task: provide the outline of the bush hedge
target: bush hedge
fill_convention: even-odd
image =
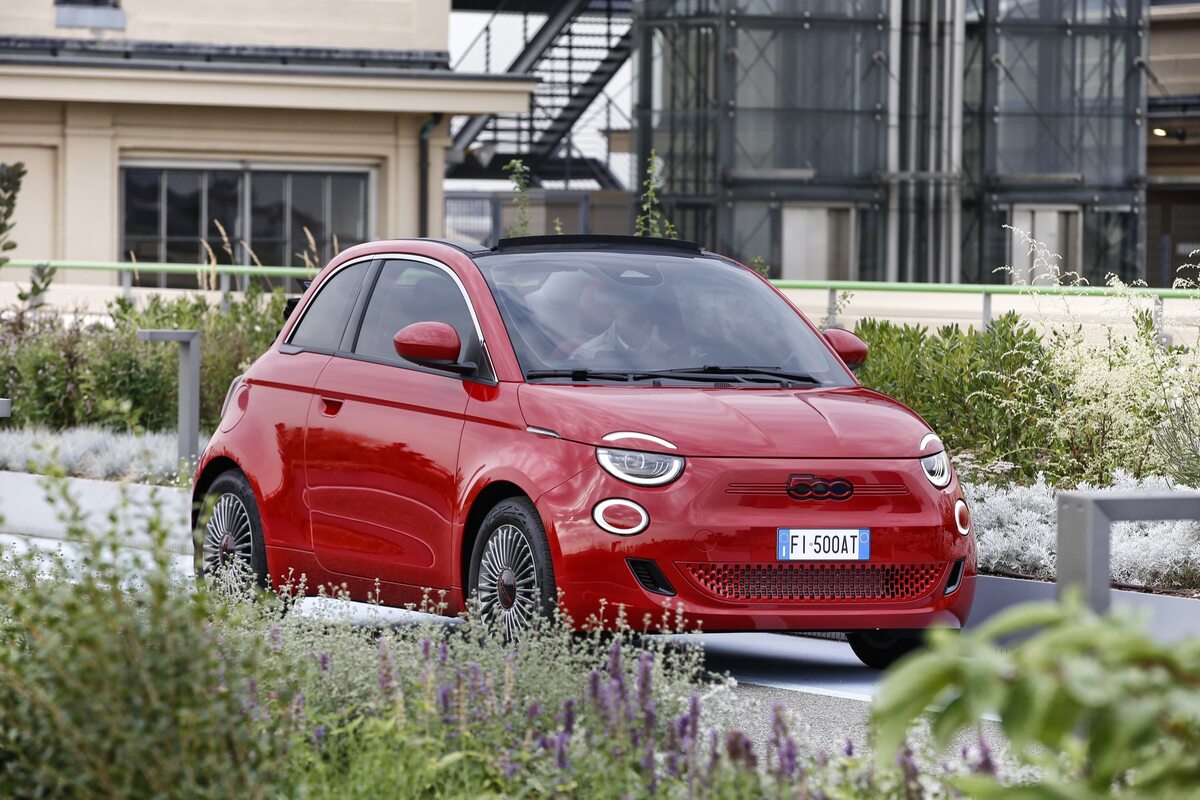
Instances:
[[[271,344],[280,329],[285,298],[280,292],[269,294],[252,291],[240,297],[230,296],[225,311],[198,295],[169,299],[153,295],[143,308],[121,298],[109,304],[107,319],[95,320],[81,314],[41,309],[34,311],[17,310],[0,317],[0,395],[13,399],[13,421],[25,425],[65,428],[87,425],[151,431],[174,429],[177,414],[178,358],[177,348],[136,340],[138,328],[184,328],[201,330],[201,428],[214,430],[228,384]]]

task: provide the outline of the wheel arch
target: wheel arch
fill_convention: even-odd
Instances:
[[[464,523],[458,566],[460,579],[458,583],[462,586],[463,595],[462,599],[464,609],[469,595],[468,578],[470,571],[470,561],[482,522],[490,510],[503,500],[515,497],[524,497],[532,502],[532,498],[526,490],[517,484],[506,480],[497,480],[488,484],[477,494],[472,502]]]
[[[191,524],[194,530],[198,520],[198,515],[206,493],[216,479],[222,474],[231,470],[235,470],[246,476],[240,465],[229,456],[216,456],[207,462],[196,479],[192,494],[191,515]]]

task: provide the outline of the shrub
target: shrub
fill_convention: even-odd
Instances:
[[[997,714],[1014,756],[1037,768],[1039,776],[1026,785],[1008,786],[994,775],[979,774],[951,781],[972,798],[1193,798],[1200,783],[1200,640],[1191,639],[1168,645],[1157,643],[1135,624],[1121,616],[1099,618],[1072,604],[1021,605],[968,632],[930,631],[931,648],[898,664],[885,678],[873,715],[877,728],[879,753],[888,753],[901,744],[910,723],[932,706],[934,738],[943,745],[959,730],[977,728],[987,716]],[[1004,650],[996,642],[1015,635],[1033,635]]]
[[[71,557],[34,550],[22,556],[10,554],[0,569],[0,794],[9,797],[263,797],[275,794],[272,784],[285,742],[290,710],[288,695],[263,696],[256,687],[264,665],[254,641],[241,636],[233,647],[223,634],[225,613],[204,591],[178,586],[171,576],[165,542],[167,531],[154,519],[148,532],[160,545],[155,555],[140,558],[118,553],[101,539],[90,539]],[[64,498],[66,515],[73,520],[72,537],[88,538],[68,497]]]
[[[228,296],[224,310],[197,296],[168,299],[153,295],[141,309],[122,298],[109,304],[109,320],[88,322],[84,315],[43,310],[0,318],[0,395],[13,398],[14,421],[54,429],[85,425],[153,431],[174,429],[177,418],[178,355],[176,347],[136,340],[138,328],[184,328],[201,330],[201,429],[213,430],[219,421],[220,407],[230,382],[273,342],[280,328],[285,299],[280,291],[268,295],[253,290],[239,297]]]
[[[1040,394],[1054,392],[1047,351],[1037,331],[1011,312],[999,318],[985,331],[946,326],[932,334],[925,328],[869,319],[860,321],[854,331],[868,343],[871,357],[857,375],[864,384],[904,402],[924,417],[953,453],[969,456],[983,466],[1001,465],[1001,475],[1010,463],[1015,476],[1031,480],[1050,460],[1046,441],[1049,420],[1012,413],[1012,406],[1033,407]]]

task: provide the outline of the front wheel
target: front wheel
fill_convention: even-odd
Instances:
[[[510,641],[517,639],[540,619],[551,617],[556,603],[556,585],[547,537],[539,515],[531,501],[523,497],[504,499],[491,509],[482,522],[472,553],[468,586],[478,602],[479,612],[485,623],[495,626]]]
[[[219,475],[206,492],[193,534],[195,569],[198,580],[219,578],[231,581],[233,585],[266,588],[268,583],[265,549],[260,516],[253,491],[244,475],[238,470],[230,470]]]
[[[868,667],[878,670],[884,670],[906,655],[920,648],[923,642],[924,632],[919,630],[873,630],[869,631],[847,632],[847,640],[856,656]]]

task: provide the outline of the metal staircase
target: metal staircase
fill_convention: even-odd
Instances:
[[[457,123],[447,176],[455,178],[503,178],[502,166],[513,158],[520,158],[529,166],[534,186],[549,181],[593,180],[603,189],[625,189],[621,180],[613,173],[607,139],[598,135],[581,142],[573,135],[582,119],[597,123],[604,114],[604,128],[612,128],[612,114],[620,116],[619,125],[628,127],[629,119],[605,96],[605,89],[632,53],[632,0],[567,0],[557,3],[540,0],[454,0],[454,10],[492,11],[492,15],[466,53],[457,60],[456,67],[469,58],[483,56],[483,71],[492,72],[493,37],[511,35],[519,19],[523,46],[504,72],[535,75],[539,80],[528,114],[464,118]],[[472,157],[481,151],[487,158]]]

